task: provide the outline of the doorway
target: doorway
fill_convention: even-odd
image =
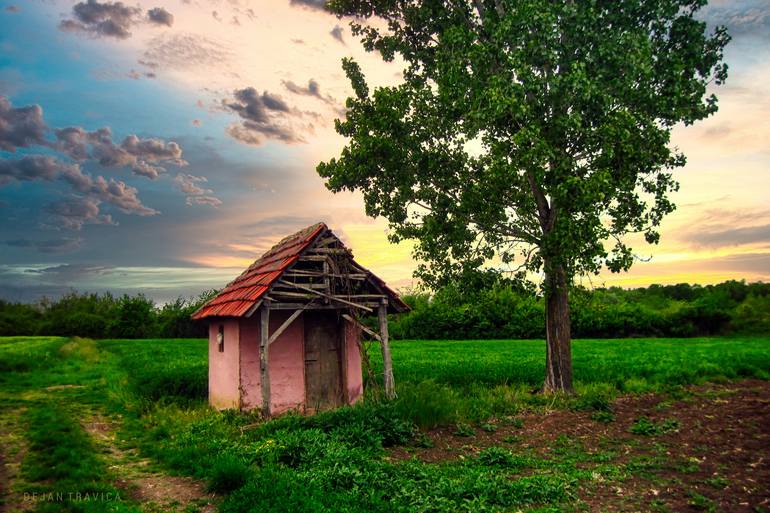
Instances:
[[[306,407],[310,410],[315,412],[336,407],[342,405],[342,384],[341,365],[342,359],[340,322],[334,312],[306,312],[305,317],[305,365]]]

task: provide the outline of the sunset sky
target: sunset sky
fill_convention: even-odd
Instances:
[[[1,0],[0,13],[0,298],[26,301],[71,290],[144,293],[160,301],[224,285],[279,238],[322,219],[349,244],[358,260],[397,288],[413,285],[410,245],[391,246],[386,239],[386,222],[365,217],[359,194],[330,194],[314,170],[317,163],[338,155],[345,142],[332,128],[351,89],[339,65],[343,57],[354,56],[373,85],[397,84],[401,76],[399,63],[388,64],[362,50],[346,23],[318,9],[319,0],[148,0],[111,3],[107,1]],[[725,24],[733,37],[725,56],[731,71],[726,85],[715,90],[721,100],[719,113],[694,127],[677,127],[672,141],[689,157],[687,166],[674,172],[682,187],[673,197],[679,209],[664,221],[660,246],[634,246],[640,260],[628,274],[595,276],[585,284],[633,286],[683,282],[712,283],[729,279],[770,281],[770,4],[767,0],[714,1],[700,14],[710,25]]]

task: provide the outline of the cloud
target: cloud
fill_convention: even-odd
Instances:
[[[342,44],[346,44],[343,37],[344,31],[344,30],[341,26],[337,25],[330,31],[330,35],[336,40]]]
[[[765,244],[770,246],[770,223],[765,225],[753,226],[738,228],[733,228],[722,230],[716,230],[700,229],[686,235],[685,240],[697,246],[712,248],[753,244]]]
[[[232,53],[224,46],[203,36],[195,34],[164,34],[149,40],[148,48],[144,53],[142,63],[152,63],[156,68],[163,67],[180,70],[187,69],[197,69],[220,66],[231,58]]]
[[[116,223],[109,214],[100,214],[100,200],[94,198],[73,196],[73,197],[58,201],[47,205],[45,210],[50,216],[47,226],[58,229],[79,230],[86,224],[99,224],[116,225]]]
[[[242,120],[240,124],[230,125],[227,129],[227,133],[239,141],[253,145],[260,145],[267,139],[273,139],[289,144],[306,142],[299,132],[313,127],[305,126],[299,129],[293,125],[292,118],[300,119],[306,114],[290,107],[281,97],[265,91],[260,94],[253,86],[234,91],[234,98],[221,101],[224,108],[238,114]]]
[[[20,159],[0,159],[0,185],[4,185],[15,181],[52,181],[60,177],[65,177],[70,176],[75,177],[80,174],[79,166],[69,165],[53,157],[40,155],[26,156]],[[71,178],[66,181],[76,182],[78,178]]]
[[[148,138],[142,139],[135,135],[128,135],[118,146],[113,142],[110,128],[105,127],[89,132],[81,127],[74,126],[54,130],[57,140],[56,149],[77,161],[81,161],[92,158],[97,160],[104,167],[131,167],[132,173],[152,179],[156,179],[165,169],[158,164],[172,164],[178,166],[184,166],[188,163],[182,158],[182,149],[176,142],[172,141],[167,142],[156,138]]]
[[[61,283],[68,283],[85,278],[99,276],[111,273],[115,267],[99,265],[79,264],[61,264],[61,265],[39,268],[28,269],[24,272],[31,274],[42,275],[47,279]]]
[[[131,37],[131,27],[144,21],[156,25],[172,26],[174,18],[172,14],[160,7],[153,8],[147,11],[146,18],[142,18],[142,8],[124,4],[119,1],[101,3],[97,0],[86,0],[75,5],[72,10],[72,18],[63,20],[58,24],[61,31],[83,33],[93,37],[112,37],[118,39],[126,39]]]
[[[38,105],[32,105],[14,108],[6,96],[0,96],[0,150],[14,152],[18,148],[23,148],[35,145],[46,145],[45,136],[48,128],[43,118],[43,109]]]
[[[770,25],[770,7],[766,0],[746,0],[741,2],[729,1],[712,1],[704,8],[699,16],[712,26],[720,25],[725,26],[730,34],[734,36],[757,36],[761,38],[767,38]]]
[[[136,62],[141,65],[154,70],[158,68],[159,64],[156,62],[148,61],[140,59]]]
[[[196,176],[180,173],[174,179],[175,184],[180,191],[186,194],[195,195],[203,194],[212,192],[211,190],[202,188],[197,184],[208,182],[207,178],[202,176]]]
[[[151,9],[147,11],[147,16],[149,21],[156,24],[171,27],[174,21],[174,16],[168,11],[161,7],[157,7]]]
[[[8,5],[5,9],[6,12],[12,13],[16,13],[20,12],[21,9],[18,6],[14,5]]]
[[[326,0],[290,0],[290,5],[309,9],[322,11],[326,11]]]
[[[223,204],[221,200],[213,196],[204,195],[200,196],[190,196],[186,198],[186,204],[191,206],[194,205],[204,205],[208,206],[217,207]]]
[[[216,207],[220,206],[223,202],[218,198],[210,194],[214,191],[205,188],[200,185],[208,182],[207,178],[203,176],[196,176],[188,174],[180,173],[174,178],[175,187],[187,196],[186,201],[186,205],[204,205]]]
[[[282,81],[282,83],[286,89],[294,94],[314,97],[321,100],[326,103],[332,105],[336,105],[336,100],[329,95],[323,95],[320,90],[320,85],[316,80],[311,78],[308,82],[308,86],[301,86],[291,81]]]
[[[78,196],[50,205],[47,211],[53,215],[54,225],[70,229],[79,229],[86,222],[105,224],[114,224],[110,217],[99,214],[99,203],[104,202],[110,204],[127,214],[146,216],[157,215],[158,211],[143,205],[137,196],[137,189],[114,179],[107,180],[101,176],[93,177],[82,172],[79,165],[66,163],[54,157],[42,155],[32,155],[17,159],[0,159],[0,186],[15,181],[40,181],[51,182],[57,180],[68,184]]]
[[[8,240],[3,242],[6,246],[17,248],[29,248],[34,249],[41,253],[51,254],[60,253],[66,253],[79,249],[84,239],[79,238],[63,238],[40,240],[32,240],[24,238]]]
[[[141,15],[141,8],[128,6],[119,1],[101,3],[96,0],[89,0],[75,4],[72,13],[74,19],[64,19],[59,26],[61,30],[69,32],[80,32],[88,34],[94,37],[113,37],[119,39],[125,39],[131,36],[130,30],[133,24],[137,23]]]

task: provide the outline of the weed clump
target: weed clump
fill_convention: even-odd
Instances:
[[[251,469],[244,459],[230,453],[223,453],[216,458],[211,465],[209,478],[207,487],[209,491],[220,494],[226,494],[238,489],[245,485],[251,474]]]
[[[657,423],[653,421],[646,416],[642,416],[637,419],[629,429],[631,433],[644,436],[655,436],[678,431],[680,424],[677,419],[667,419]]]

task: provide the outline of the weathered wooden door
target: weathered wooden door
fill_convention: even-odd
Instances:
[[[305,364],[306,406],[313,411],[318,411],[335,407],[342,403],[341,350],[341,329],[336,315],[331,312],[307,312],[305,316]]]

